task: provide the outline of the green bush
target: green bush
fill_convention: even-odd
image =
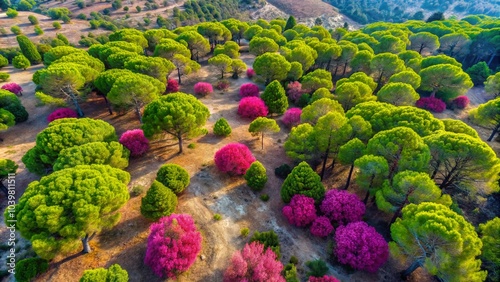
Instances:
[[[250,231],[249,228],[245,227],[246,228],[242,228],[240,231],[240,235],[243,237],[247,237],[248,236]]]
[[[17,10],[20,11],[31,11],[33,7],[34,6],[30,2],[25,0],[21,0],[17,5]],[[34,2],[35,1],[31,2],[34,3]]]
[[[0,56],[0,69],[8,65],[9,63],[8,59],[1,55]]]
[[[42,58],[36,47],[31,41],[29,38],[24,35],[20,35],[15,38],[18,42],[20,48],[23,55],[30,60],[31,64],[37,64],[41,63],[42,59]]]
[[[146,196],[142,198],[140,210],[142,215],[147,218],[155,221],[164,216],[168,216],[174,212],[177,205],[177,196],[173,192],[158,181],[154,181],[150,188],[146,194]]]
[[[12,18],[14,18],[18,16],[18,12],[14,9],[10,8],[8,8],[6,13],[7,17]]]
[[[230,135],[232,131],[230,126],[226,119],[222,117],[221,118],[217,120],[213,127],[213,131],[215,135],[219,136],[223,136],[226,137]]]
[[[289,262],[290,263],[296,265],[298,264],[298,258],[295,256],[291,256]]]
[[[22,32],[19,26],[13,25],[15,26],[13,26],[10,28],[11,32],[15,34],[15,35],[19,35],[23,33]]]
[[[133,187],[131,191],[131,195],[134,197],[141,195],[143,193],[144,193],[145,188],[141,185],[137,185]]]
[[[267,202],[270,198],[271,197],[267,194],[262,194],[261,196],[260,194],[260,199],[265,202]]]
[[[218,214],[214,214],[213,219],[217,221],[221,220],[222,218],[222,216],[221,215],[217,213]]]
[[[64,14],[61,18],[61,19],[63,22],[63,23],[67,24],[71,22],[71,20],[69,16],[65,15]]]
[[[308,266],[310,270],[311,271],[307,272],[307,276],[321,277],[325,275],[327,273],[328,269],[328,268],[326,264],[323,260],[319,259],[315,260],[306,262],[306,266]]]
[[[6,81],[10,78],[10,74],[4,72],[0,72],[0,81]]]
[[[196,148],[196,144],[194,143],[190,143],[188,146],[189,149],[195,149]]]
[[[41,35],[45,33],[44,32],[38,25],[34,27],[34,31],[37,35]]]
[[[292,169],[288,164],[282,164],[282,165],[276,168],[275,168],[274,172],[276,176],[282,179],[284,179],[291,173]]]
[[[29,20],[31,24],[36,25],[39,23],[38,19],[33,15],[29,15],[28,17],[28,21]]]
[[[126,270],[122,269],[119,264],[113,264],[107,269],[103,268],[99,268],[90,270],[85,270],[82,277],[80,278],[79,282],[103,282],[107,281],[120,282],[128,282],[129,280],[128,274]]]
[[[158,181],[168,188],[172,190],[176,194],[180,193],[188,186],[190,182],[190,178],[188,172],[182,167],[176,164],[166,164],[161,166],[157,173],[156,180]]]
[[[77,19],[84,20],[88,19],[87,18],[87,16],[85,14],[81,13],[77,15]]]
[[[301,194],[315,199],[316,204],[323,198],[325,193],[325,189],[322,183],[319,175],[305,162],[301,162],[298,166],[295,167],[285,180],[281,188],[281,197],[285,203],[289,203],[292,197],[297,194]]]
[[[90,20],[89,23],[91,28],[94,29],[98,29],[100,27],[101,23],[101,21],[97,20]]]
[[[245,180],[247,181],[247,185],[251,188],[256,191],[259,191],[263,189],[268,179],[265,167],[258,161],[256,161],[252,163],[250,167],[246,172],[244,176]]]
[[[48,268],[48,261],[41,258],[26,258],[28,259],[23,259],[17,262],[16,265],[15,277],[16,281],[21,282],[29,282],[39,274],[46,272]]]
[[[18,97],[14,94],[9,91],[1,89],[0,90],[0,108],[2,108],[12,113],[15,117],[15,119],[16,123],[23,122],[27,120],[29,116],[28,112],[25,109]]]
[[[278,237],[278,236],[272,229],[271,231],[263,232],[261,233],[257,231],[254,233],[250,240],[250,243],[256,241],[260,242],[264,245],[265,249],[270,248],[276,255],[277,259],[281,259],[280,247],[280,243]]]
[[[491,71],[487,64],[483,61],[480,62],[470,67],[466,70],[466,72],[470,77],[475,86],[478,86],[483,85],[487,78],[491,75]]]
[[[31,66],[31,64],[30,62],[24,55],[20,54],[13,58],[12,63],[13,66],[18,69],[22,69],[25,70]]]
[[[71,13],[68,8],[62,7],[64,8],[55,7],[57,8],[50,8],[47,12],[48,16],[52,19],[55,20],[62,19],[63,16],[69,16]]]
[[[56,29],[58,30],[61,29],[62,26],[61,25],[59,22],[53,22],[52,26]]]
[[[283,272],[286,282],[300,282],[299,278],[298,277],[297,270],[295,265],[291,263],[289,263],[285,265]]]

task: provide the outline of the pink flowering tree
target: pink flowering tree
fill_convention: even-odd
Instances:
[[[47,121],[50,122],[51,122],[54,120],[64,118],[77,118],[77,112],[72,109],[68,108],[60,108],[55,110],[47,117]]]
[[[309,277],[308,282],[341,282],[338,279],[332,276],[329,276],[325,275],[321,277],[317,277],[311,276]]]
[[[469,105],[470,101],[468,97],[466,96],[460,96],[456,98],[451,102],[452,107],[458,109],[464,109]]]
[[[353,222],[361,221],[363,216],[365,212],[365,204],[360,200],[358,196],[347,191],[335,189],[331,189],[326,193],[324,198],[320,206],[321,212],[332,221],[336,222],[341,225]]]
[[[217,151],[214,158],[216,165],[220,171],[234,175],[241,175],[245,174],[247,170],[256,159],[252,154],[248,147],[243,144],[239,143],[231,143],[226,145]]]
[[[298,108],[290,108],[285,112],[283,116],[282,121],[286,126],[290,128],[296,126],[300,124],[300,116],[302,112],[302,109]]]
[[[315,220],[316,216],[315,200],[313,198],[300,194],[295,194],[291,199],[290,203],[284,207],[283,206],[282,212],[289,222],[291,224],[299,227],[303,227],[308,225]]]
[[[179,90],[179,84],[177,80],[173,79],[168,79],[167,83],[166,92],[167,93],[171,93],[178,92]]]
[[[446,108],[446,104],[440,99],[433,97],[423,97],[416,101],[416,107],[428,110],[432,112],[439,113],[443,112]]]
[[[9,91],[17,95],[22,95],[22,88],[19,84],[12,82],[4,84],[1,88],[2,89]]]
[[[194,85],[194,90],[195,94],[203,96],[206,96],[212,93],[213,93],[213,88],[211,84],[206,82],[199,82]]]
[[[252,120],[258,117],[263,117],[267,116],[268,112],[268,109],[263,100],[257,97],[248,97],[241,99],[241,100],[238,107],[238,114],[242,117],[252,119]]]
[[[346,226],[340,226],[336,229],[335,236],[335,244],[334,253],[340,263],[346,264],[357,270],[364,270],[370,272],[375,272],[387,261],[389,254],[388,244],[380,234],[375,229],[364,222],[360,221],[347,224]]]
[[[247,97],[259,97],[259,89],[257,85],[252,83],[245,83],[241,85],[239,92],[240,97],[244,98]]]
[[[311,234],[318,237],[326,237],[331,234],[331,233],[334,229],[331,223],[329,218],[325,216],[322,216],[318,217],[313,221],[311,226],[310,229]]]
[[[302,86],[300,82],[296,81],[292,82],[290,82],[287,86],[287,94],[290,99],[294,102],[295,102],[305,93],[302,89]]]
[[[186,271],[194,262],[201,249],[201,244],[202,238],[200,233],[197,229],[191,216],[186,214],[171,214],[170,216],[162,217],[157,223],[153,223],[150,228],[150,234],[148,238],[147,249],[144,263],[150,267],[156,275],[162,278],[175,278],[178,273]]]
[[[131,156],[135,157],[140,156],[146,153],[149,148],[149,140],[146,138],[142,129],[136,129],[132,130],[129,130],[123,133],[118,141],[129,150],[131,154]]]
[[[249,79],[251,79],[256,75],[255,71],[251,68],[249,68],[248,70],[247,68],[246,74]]]
[[[265,249],[263,244],[256,241],[249,244],[246,244],[242,251],[237,251],[233,256],[224,274],[223,281],[226,282],[244,281],[248,282],[253,281],[262,281],[285,282],[285,280],[280,273],[283,269],[283,264],[277,260],[276,254],[269,248]]]

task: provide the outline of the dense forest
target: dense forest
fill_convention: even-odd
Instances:
[[[13,239],[0,245],[6,264],[0,268],[0,275],[8,277],[14,267],[17,281],[58,279],[62,281],[155,281],[172,277],[191,281],[312,282],[365,281],[498,281],[500,274],[500,210],[499,205],[500,179],[500,19],[484,14],[445,19],[441,13],[432,14],[429,19],[371,23],[356,31],[343,28],[328,30],[319,23],[311,27],[298,23],[295,18],[248,21],[231,17],[242,7],[255,1],[188,1],[172,9],[172,17],[157,16],[157,23],[123,29],[102,12],[92,11],[79,38],[59,33],[35,43],[33,34],[23,30],[39,27],[41,16],[6,8],[5,20],[27,20],[5,35],[17,41],[17,48],[0,48],[0,134],[0,191],[3,221],[15,231],[4,231]],[[74,17],[65,6],[46,9],[43,21],[70,26]],[[15,172],[24,187],[12,187],[9,183]]]
[[[496,0],[462,0],[450,1],[428,0],[410,0],[406,1],[396,0],[367,0],[357,1],[335,0],[323,0],[339,9],[340,12],[350,17],[361,24],[365,24],[379,21],[392,22],[402,22],[408,20],[420,20],[424,19],[424,15],[439,11],[462,15],[473,14],[483,14],[496,17],[500,16],[500,1]]]

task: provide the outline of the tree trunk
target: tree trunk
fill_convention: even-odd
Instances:
[[[224,77],[224,71],[221,71],[221,79],[225,78]]]
[[[422,265],[422,262],[419,260],[417,260],[413,262],[407,269],[402,272],[401,273],[401,279],[403,280],[407,280],[408,276],[412,273],[418,268]]]
[[[421,54],[424,47],[424,43],[423,45],[422,43],[419,49],[419,54]]]
[[[179,143],[178,141],[179,147],[179,154],[182,154],[183,152],[183,143],[182,136],[178,135],[180,136],[177,136]]]
[[[344,190],[347,190],[350,184],[351,177],[353,172],[354,166],[354,164],[352,164],[350,168],[348,176],[345,187],[344,186]]]
[[[404,204],[400,206],[394,214],[390,222],[390,224],[391,226],[393,222],[394,223],[396,219],[400,216],[401,211],[404,206]]]
[[[330,137],[328,141],[328,144],[323,161],[323,163],[321,173],[321,180],[323,180],[324,174],[326,169],[326,165],[328,157],[328,155],[330,150],[331,134]]]
[[[92,251],[90,246],[89,243],[89,236],[88,234],[82,239],[83,249],[83,253],[90,253]]]
[[[344,65],[342,76],[344,76],[345,75],[348,64],[347,61]]]
[[[500,123],[496,125],[492,132],[492,133],[487,140],[488,142],[492,141],[495,135],[498,131],[500,128]]]
[[[78,114],[78,117],[83,117],[84,115],[83,111],[81,109],[77,100],[75,99],[77,98],[72,98],[72,100],[74,104]]]
[[[431,94],[430,97],[435,98],[436,92],[437,94],[437,89],[434,89]]]
[[[104,94],[103,96],[103,100],[104,98],[107,107],[110,114],[111,115],[113,114],[111,106],[106,96]]]
[[[177,68],[178,72],[178,79],[180,85],[181,83],[181,75],[180,68]]]
[[[441,165],[441,161],[439,160],[438,159],[436,167],[431,176],[431,179],[434,179],[439,169],[440,163]]]
[[[140,108],[137,104],[135,107],[135,110],[137,114],[141,124],[143,123],[142,118],[141,111],[140,113]]]
[[[263,151],[264,149],[264,132],[262,132],[261,148]]]
[[[492,62],[496,55],[496,51],[495,53],[494,51],[487,64],[489,67],[491,63]]]
[[[365,197],[363,201],[365,205],[366,206],[369,196],[370,192],[369,194],[369,190],[367,190]]]

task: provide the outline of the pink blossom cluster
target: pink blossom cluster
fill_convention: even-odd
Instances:
[[[287,93],[289,98],[294,102],[296,102],[304,93],[303,89],[302,91],[302,86],[300,82],[296,81],[292,82],[290,82],[287,86]]]
[[[336,229],[335,236],[335,243],[334,252],[339,262],[350,265],[353,269],[375,272],[387,261],[389,254],[388,244],[380,234],[375,229],[364,222],[360,221],[350,223],[345,226],[340,226]]]
[[[285,282],[285,280],[280,273],[283,269],[283,264],[279,261],[277,261],[276,255],[270,248],[264,249],[264,245],[256,241],[249,244],[246,244],[242,251],[238,251],[232,256],[229,266],[224,273],[223,282],[232,282],[239,281],[243,282],[258,281],[262,281]]]
[[[244,98],[247,97],[259,97],[259,89],[257,85],[252,83],[245,83],[241,85],[239,92],[240,97]]]
[[[213,92],[213,88],[211,84],[206,82],[199,82],[194,85],[194,90],[195,94],[199,95],[204,96],[211,94]]]
[[[432,112],[439,113],[443,112],[446,108],[446,104],[441,100],[437,98],[433,97],[423,97],[416,101],[416,107],[428,110]]]
[[[4,84],[1,88],[2,89],[9,91],[17,95],[22,95],[22,88],[19,84],[12,82]]]
[[[286,217],[290,224],[300,227],[306,226],[312,223],[317,217],[316,213],[316,209],[314,203],[314,199],[300,194],[295,194],[292,198],[289,204],[282,208],[282,214]]]
[[[324,198],[320,206],[320,209],[323,214],[328,217],[331,221],[336,222],[341,225],[353,222],[361,221],[366,209],[364,203],[360,200],[358,196],[347,191],[335,189],[331,189],[326,193]]]
[[[249,79],[253,78],[256,74],[255,72],[252,68],[248,68],[250,69],[247,69],[246,74]]]
[[[128,149],[133,157],[140,156],[146,153],[149,148],[149,140],[145,136],[143,130],[139,129],[135,129],[133,130],[129,130],[123,133],[120,138],[119,142]]]
[[[52,122],[54,120],[64,118],[77,118],[77,112],[72,109],[68,108],[61,108],[54,110],[47,118],[48,122]]]
[[[338,279],[332,276],[329,276],[325,275],[321,277],[318,277],[310,276],[308,282],[341,282]]]
[[[258,117],[263,117],[267,116],[268,112],[268,109],[263,100],[257,97],[248,97],[241,99],[241,100],[238,107],[238,114],[243,117],[246,118],[254,119]]]
[[[296,126],[300,124],[300,118],[302,111],[300,108],[290,108],[285,112],[283,116],[282,121],[286,126],[290,128]]]
[[[311,226],[310,229],[311,234],[318,237],[326,237],[331,234],[334,228],[333,227],[328,217],[324,216],[319,216],[313,221]]]
[[[241,175],[245,174],[248,169],[251,165],[256,159],[252,154],[248,147],[243,144],[239,143],[230,143],[218,150],[215,154],[214,160],[216,165],[220,171],[234,175]]]
[[[167,93],[171,93],[178,92],[179,90],[179,84],[177,80],[173,79],[168,79],[167,83],[166,92]]]
[[[452,101],[452,106],[455,108],[459,109],[463,109],[467,107],[469,105],[470,101],[468,97],[466,96],[460,96],[456,98]]]
[[[201,249],[201,244],[202,238],[200,233],[197,229],[191,216],[187,214],[170,214],[172,215],[159,219],[158,223],[153,223],[150,228],[150,234],[148,238],[147,249],[144,263],[150,267],[157,276],[164,278],[175,278],[178,273],[186,271],[194,262]]]

